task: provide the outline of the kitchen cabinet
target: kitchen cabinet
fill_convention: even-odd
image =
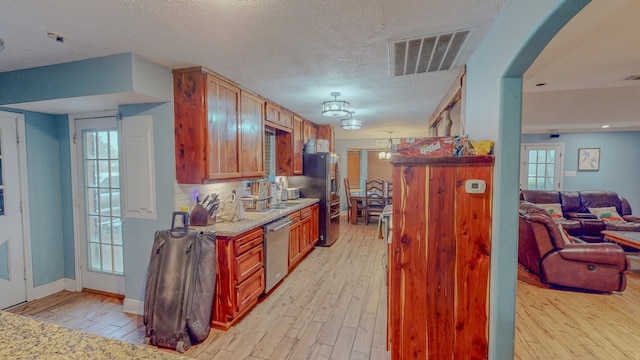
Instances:
[[[312,122],[308,120],[304,119],[303,122],[303,144],[306,144],[309,139],[313,139],[313,140],[315,144],[318,137],[318,126]]]
[[[240,145],[239,149],[240,165],[241,177],[264,177],[264,131],[265,101],[254,95],[242,90],[241,94]]]
[[[335,147],[335,129],[333,124],[325,124],[323,125],[319,125],[318,128],[318,139],[321,139],[328,140],[329,144],[329,152],[335,153],[336,152]]]
[[[293,269],[308,253],[312,251],[318,240],[319,229],[318,216],[319,205],[315,204],[314,205],[304,208],[289,215],[289,217],[292,222],[290,225],[289,250],[289,272]]]
[[[300,117],[294,114],[293,119],[293,172],[292,170],[293,175],[303,175],[303,150],[304,120]]]
[[[259,296],[264,293],[265,286],[264,263],[263,232],[261,226],[234,237],[217,237],[216,250],[217,255],[216,264],[216,286],[211,323],[213,327],[226,330],[248,311],[257,304]]]
[[[292,221],[289,227],[289,260],[288,267],[290,273],[301,258],[301,254],[300,240],[301,236],[300,229],[300,211],[297,211],[289,215],[289,219]]]
[[[491,231],[491,205],[493,156],[479,156],[416,158],[396,156],[392,159],[393,169],[393,182],[398,188],[394,193],[392,216],[392,239],[389,247],[388,286],[388,340],[392,359],[436,358],[451,359],[488,359],[488,325]],[[484,192],[469,193],[465,189],[466,179],[483,180],[487,186]]]
[[[265,109],[266,118],[265,119],[268,125],[275,128],[290,132],[293,126],[293,122],[292,113],[276,104],[268,101],[266,103],[266,111]]]
[[[294,176],[294,140],[292,132],[277,131],[276,132],[276,176]]]
[[[238,86],[203,67],[174,70],[175,150],[176,158],[176,176],[178,183],[192,184],[205,183],[209,180],[233,179],[264,176],[264,160],[262,142],[264,114],[264,105],[263,100],[261,109],[251,94],[242,92]],[[252,154],[246,156],[242,150],[245,145],[249,147]],[[256,116],[259,110],[261,115]]]

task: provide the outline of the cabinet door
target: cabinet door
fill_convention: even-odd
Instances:
[[[239,119],[238,114],[240,91],[237,87],[222,81],[211,75],[207,75],[208,129],[207,149],[206,153],[209,179],[217,179],[236,178],[241,176],[240,167],[240,160],[238,152],[239,146]]]
[[[291,128],[293,127],[293,113],[283,108],[281,108],[280,113],[280,122],[284,127]]]
[[[299,244],[301,255],[302,256],[311,250],[312,245],[311,236],[311,217],[307,217],[301,221],[300,226],[300,235]]]
[[[319,125],[318,128],[318,139],[321,139],[328,140],[329,144],[329,152],[335,152],[335,129],[333,124],[327,124],[325,125]]]
[[[294,114],[293,122],[294,120],[293,133],[293,172],[294,175],[301,175],[303,172],[303,123],[303,119]]]
[[[289,269],[296,265],[300,258],[300,248],[299,244],[300,234],[300,222],[297,222],[290,225],[289,232]]]
[[[240,138],[240,169],[242,177],[264,177],[264,108],[265,104],[263,100],[249,93],[241,91],[241,115]]]
[[[303,120],[303,144],[306,144],[309,139],[313,139],[315,144],[316,140],[317,142],[318,134],[318,126],[315,124],[307,120]]]

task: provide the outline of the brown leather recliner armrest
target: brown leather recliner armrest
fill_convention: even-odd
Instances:
[[[590,213],[570,212],[565,212],[564,214],[566,218],[571,219],[597,219],[599,218],[595,215]]]
[[[632,222],[640,223],[640,216],[630,215],[625,215],[623,216],[622,216],[625,221]]]
[[[568,245],[563,249],[558,251],[561,257],[566,260],[576,261],[599,264],[617,266],[622,271],[628,270],[628,261],[622,248],[616,244],[606,243],[585,243],[583,244],[574,244]]]

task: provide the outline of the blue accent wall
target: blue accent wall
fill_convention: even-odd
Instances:
[[[58,138],[58,122],[53,115],[31,112],[21,112],[25,114],[26,132],[27,164],[29,196],[31,246],[33,267],[33,283],[35,287],[61,279],[64,275],[64,265],[65,259],[63,237],[62,204],[60,180],[60,142]]]
[[[153,243],[155,231],[170,228],[171,224],[171,216],[175,206],[175,166],[174,113],[173,102],[158,104],[144,104],[119,106],[119,111],[123,117],[143,115],[151,115],[153,119],[153,125],[157,215],[157,220],[129,219],[123,219],[124,256],[126,280],[126,297],[130,299],[143,300],[146,281],[147,269]],[[167,68],[168,80],[171,80],[171,72]],[[172,88],[172,82],[163,86]]]
[[[75,279],[74,237],[73,216],[73,203],[71,167],[69,124],[67,115],[57,115],[56,120],[58,133],[59,145],[60,184],[62,224],[63,249],[64,255],[64,278],[71,279]]]
[[[133,92],[133,54],[127,53],[96,58],[42,67],[0,73],[0,104],[3,105],[46,100],[125,92]]]
[[[640,134],[637,130],[630,132],[605,132],[583,133],[562,133],[559,138],[550,138],[548,134],[532,134],[522,135],[521,139],[522,143],[560,143],[565,144],[564,171],[576,171],[576,176],[563,176],[563,190],[607,190],[614,191],[627,199],[630,203],[634,212],[640,214],[640,188],[635,180],[640,178],[640,166],[637,166],[640,155],[640,149],[637,145]],[[600,148],[600,171],[577,171],[578,153],[578,148]]]

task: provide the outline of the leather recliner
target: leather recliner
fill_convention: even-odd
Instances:
[[[610,243],[585,243],[573,237],[563,238],[561,229],[558,225],[543,208],[531,203],[524,201],[520,203],[519,216],[519,235],[518,258],[519,262],[532,273],[538,276],[542,282],[555,286],[573,288],[606,293],[625,290],[626,285],[626,273],[629,268],[629,262],[624,252],[620,246]]]

